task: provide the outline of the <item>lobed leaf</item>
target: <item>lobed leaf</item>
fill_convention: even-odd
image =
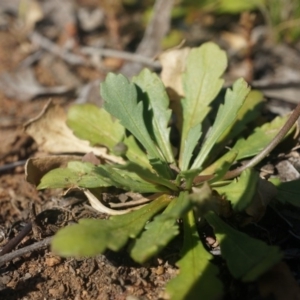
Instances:
[[[123,215],[112,217],[108,220],[83,219],[79,221],[79,224],[69,226],[59,230],[53,239],[51,244],[53,252],[65,257],[70,256],[91,256],[103,253],[106,249],[110,249],[114,251],[120,250],[127,242],[129,238],[135,238],[143,229],[147,221],[169,204],[171,200],[169,196],[163,195],[152,202],[136,211]]]
[[[222,135],[229,128],[233,125],[237,117],[238,112],[245,100],[250,90],[246,81],[241,78],[236,81],[233,85],[232,90],[228,88],[225,97],[225,103],[220,105],[215,121],[208,136],[201,149],[192,166],[192,168],[196,168],[201,167],[203,163],[209,154],[211,150],[215,144]]]
[[[218,140],[218,143],[222,143],[227,141],[238,136],[245,128],[247,124],[257,119],[261,113],[261,110],[264,103],[264,98],[263,94],[259,91],[255,90],[251,90],[247,96],[244,102],[239,110],[237,114],[236,120],[233,125],[227,128],[227,129]]]
[[[151,73],[149,69],[145,69],[137,76],[132,78],[132,82],[134,82],[142,91],[146,101],[142,102],[147,103],[148,101],[153,114],[151,128],[153,132],[153,137],[165,160],[169,163],[173,163],[174,159],[171,145],[170,140],[170,128],[168,128],[168,123],[170,120],[171,115],[171,111],[169,108],[169,99],[164,86],[160,78],[154,73]]]
[[[232,149],[238,152],[237,160],[239,160],[250,157],[254,156],[263,150],[273,139],[282,127],[286,122],[289,116],[285,116],[283,117],[277,117],[272,121],[261,126],[255,129],[254,133],[253,133],[246,139],[242,138],[238,140]],[[294,126],[290,133],[295,128]]]
[[[161,164],[167,163],[151,138],[144,122],[144,109],[145,103],[138,101],[138,96],[136,88],[134,84],[129,82],[127,78],[120,74],[117,75],[109,73],[103,83],[101,83],[101,95],[105,102],[104,107],[108,112],[119,120],[123,126],[131,132],[144,147],[151,158],[155,158],[159,160]]]
[[[242,211],[246,209],[250,205],[254,195],[257,189],[257,185],[259,178],[259,174],[255,170],[247,169],[243,171],[238,179],[232,181],[227,185],[213,188],[221,195],[226,195],[227,200],[231,201],[232,207],[235,211]]]
[[[106,111],[92,104],[81,104],[71,106],[68,112],[67,124],[73,131],[76,136],[84,140],[88,140],[92,145],[101,145],[105,146],[110,150],[123,139],[125,131],[124,127],[117,121],[113,121],[111,115]]]
[[[95,167],[95,172],[100,176],[107,179],[111,182],[113,186],[124,189],[130,191],[142,193],[170,192],[170,189],[160,184],[155,182],[151,183],[147,181],[142,178],[137,174],[120,168],[121,166],[100,165],[102,166]]]
[[[220,299],[223,293],[222,284],[220,280],[217,276],[218,274],[218,270],[216,266],[209,261],[214,257],[209,253],[206,250],[199,239],[195,222],[195,219],[192,210],[184,217],[184,243],[181,255],[182,257],[177,263],[180,268],[180,272],[178,276],[171,280],[166,287],[166,291],[171,300],[183,300],[206,299],[214,300],[215,299]]]
[[[209,224],[214,228],[214,232],[220,245],[222,257],[226,260],[229,269],[234,278],[247,282],[256,280],[258,278],[281,260],[283,255],[278,247],[268,245],[262,241],[253,238],[243,233],[232,228],[223,221],[213,212],[208,212],[205,217]]]
[[[141,236],[134,241],[130,250],[130,254],[133,259],[139,263],[143,263],[156,254],[158,254],[175,236],[179,234],[179,229],[176,220],[186,213],[191,208],[192,204],[188,199],[188,192],[181,192],[179,196],[172,201],[164,211],[163,213],[158,216],[150,223],[146,225],[146,231],[142,232]]]
[[[211,103],[220,91],[224,80],[219,78],[224,72],[227,66],[227,61],[225,52],[220,49],[216,44],[210,42],[202,45],[201,47],[191,50],[188,56],[187,61],[186,71],[183,77],[183,86],[186,98],[182,99],[183,115],[183,123],[179,164],[182,165],[183,155],[186,141],[190,130],[196,126],[199,126],[205,118],[209,112]]]
[[[91,163],[87,162],[73,161],[74,162],[69,162],[66,168],[57,168],[50,171],[45,175],[42,178],[36,189],[57,188],[66,188],[79,187],[88,188],[107,187],[113,185],[113,184],[109,179],[98,174],[94,170],[95,166]]]

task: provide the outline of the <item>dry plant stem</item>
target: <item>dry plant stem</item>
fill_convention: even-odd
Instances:
[[[0,256],[2,256],[7,253],[12,251],[23,239],[26,236],[31,232],[32,228],[32,223],[29,223],[24,226],[24,227],[18,234],[5,245],[0,253]]]
[[[0,267],[16,258],[26,254],[43,248],[48,247],[51,241],[52,237],[48,237],[43,240],[17,250],[11,253],[6,254],[0,257]]]
[[[39,34],[38,32],[34,31],[29,37],[32,43],[37,45],[44,49],[45,50],[59,57],[63,60],[71,65],[86,65],[86,60],[82,57],[73,53],[66,51],[45,37]]]
[[[252,167],[256,165],[264,159],[280,142],[285,136],[295,123],[299,117],[300,115],[300,102],[292,113],[287,121],[284,125],[279,132],[269,144],[258,154],[244,165],[238,168],[231,171],[228,171],[223,178],[223,179],[228,180],[226,179],[231,179],[240,175],[244,170]]]
[[[96,55],[94,54],[101,56],[113,57],[136,62],[147,65],[150,67],[157,69],[157,68],[161,68],[161,64],[159,62],[140,54],[127,52],[111,49],[101,49],[93,47],[82,47],[81,50],[82,53],[90,55]]]
[[[25,164],[27,160],[20,160],[22,161],[17,161],[12,163],[6,164],[2,166],[0,166],[0,172],[4,172],[12,169],[19,166],[25,165]]]

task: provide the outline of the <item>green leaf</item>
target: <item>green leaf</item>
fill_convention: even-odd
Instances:
[[[201,124],[209,112],[211,103],[220,91],[224,81],[225,80],[219,78],[224,72],[227,66],[227,60],[225,52],[220,49],[216,44],[210,42],[204,44],[200,47],[191,50],[188,56],[186,71],[183,77],[183,86],[185,94],[185,98],[182,100],[183,114],[183,125],[181,141],[180,158],[180,166],[182,164],[185,142],[191,129]]]
[[[180,268],[180,272],[178,276],[173,279],[166,285],[166,290],[171,300],[183,300],[206,299],[214,300],[215,299],[220,299],[223,293],[222,283],[218,277],[218,268],[209,261],[212,259],[212,255],[206,251],[200,240],[198,234],[192,210],[184,217],[184,243],[181,255],[182,257],[177,264]]]
[[[184,171],[188,170],[191,158],[194,150],[201,136],[201,124],[199,124],[189,130],[186,140],[183,142],[185,143],[183,152],[182,159],[179,166],[182,171]]]
[[[112,150],[114,146],[122,140],[124,135],[125,131],[124,127],[117,121],[113,121],[111,115],[104,110],[99,108],[92,104],[82,104],[80,105],[75,105],[71,106],[68,112],[67,124],[73,131],[76,136],[82,139],[87,140],[93,145],[103,145]]]
[[[124,215],[115,216],[107,220],[83,219],[79,221],[79,224],[68,226],[58,231],[52,241],[52,251],[64,257],[71,256],[93,256],[103,252],[108,248],[114,251],[120,250],[127,242],[129,238],[135,238],[143,229],[147,221],[160,211],[170,203],[170,196],[163,195],[147,205],[137,210]]]
[[[208,212],[205,217],[206,219],[213,228],[217,239],[220,245],[222,257],[226,260],[229,269],[234,278],[247,282],[256,280],[258,278],[281,260],[283,255],[278,247],[268,245],[262,241],[252,238],[245,234],[232,228],[223,221],[213,212]]]
[[[242,211],[250,205],[254,195],[255,195],[257,185],[259,177],[259,174],[255,170],[247,169],[241,173],[240,178],[233,180],[230,184],[223,186],[213,188],[221,195],[226,195],[227,200],[231,201],[232,206],[235,211]]]
[[[164,86],[160,78],[156,74],[151,72],[147,69],[144,69],[137,77],[133,77],[132,81],[141,89],[147,98],[153,113],[152,120],[152,127],[154,138],[156,143],[163,155],[165,159],[168,163],[173,163],[174,159],[172,149],[170,142],[170,128],[168,128],[168,123],[170,120],[171,115],[171,111],[169,108],[169,99]]]
[[[263,150],[273,139],[282,127],[286,122],[289,116],[285,116],[283,117],[277,117],[272,121],[263,125],[260,127],[256,128],[254,132],[246,139],[240,138],[236,143],[232,149],[238,152],[237,160],[239,160],[250,157],[254,156]],[[294,127],[293,128],[290,132],[293,131]]]
[[[150,164],[148,159],[147,156],[144,151],[140,148],[135,139],[131,134],[129,137],[125,137],[124,142],[123,140],[124,144],[128,147],[127,153],[126,151],[126,156],[129,160],[146,168],[151,170],[152,168],[151,164]]]
[[[148,182],[152,183],[156,185],[162,185],[169,188],[170,190],[174,191],[178,191],[178,187],[172,182],[160,176],[155,174],[148,169],[142,167],[132,162],[130,162],[125,165],[119,165],[118,167],[119,169],[128,171],[132,173],[134,173],[144,180]]]
[[[230,128],[235,121],[239,110],[243,104],[250,90],[247,83],[241,78],[236,81],[233,85],[232,90],[228,88],[225,97],[225,103],[220,105],[215,121],[208,136],[201,149],[192,166],[192,168],[196,168],[201,167],[213,147],[218,140],[227,129]]]
[[[278,193],[276,197],[276,199],[283,204],[288,203],[297,207],[300,207],[300,180],[296,180],[287,182],[281,182],[278,178],[274,178],[269,180],[277,187]]]
[[[139,141],[147,151],[150,157],[159,159],[163,161],[163,157],[159,152],[151,138],[146,127],[143,116],[145,103],[141,101],[138,102],[138,97],[136,88],[134,84],[129,82],[127,78],[120,74],[117,75],[109,73],[103,83],[101,83],[101,95],[105,102],[104,107],[108,112],[119,120],[123,126],[129,130]]]
[[[151,183],[141,178],[138,174],[119,168],[123,166],[119,166],[100,165],[102,166],[95,167],[95,172],[101,176],[108,179],[112,184],[113,186],[127,190],[142,193],[168,192],[171,190],[166,187],[155,183]]]
[[[184,214],[190,209],[192,205],[190,201],[188,201],[188,192],[181,192],[178,198],[173,199],[163,213],[158,216],[150,223],[146,225],[146,231],[142,232],[141,236],[133,242],[130,252],[131,257],[136,261],[140,263],[143,263],[156,254],[157,254],[179,233],[179,229],[176,220]]]
[[[107,178],[100,175],[95,172],[95,167],[92,163],[75,161],[73,162],[69,162],[67,168],[58,168],[52,170],[42,177],[40,184],[37,187],[37,189],[54,188],[63,188],[80,187],[87,188],[108,187],[114,184]]]

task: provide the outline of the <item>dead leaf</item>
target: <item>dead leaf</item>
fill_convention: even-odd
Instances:
[[[104,159],[117,163],[123,164],[124,160],[120,157],[109,155],[105,147],[91,147],[88,141],[82,140],[76,137],[71,130],[66,124],[66,115],[63,108],[54,104],[50,100],[39,116],[31,120],[24,126],[26,131],[36,142],[39,148],[40,149],[46,152],[53,153],[87,153],[92,152],[96,155]]]
[[[266,180],[259,178],[259,180],[257,186],[257,190],[252,200],[251,204],[247,207],[245,211],[250,218],[248,218],[244,221],[243,225],[245,225],[251,222],[258,222],[264,215],[267,207],[271,200],[275,198],[277,194],[277,188],[270,182]]]
[[[47,173],[53,169],[61,167],[66,167],[69,161],[81,161],[82,157],[81,156],[69,155],[64,155],[59,156],[51,156],[32,158],[28,159],[25,166],[25,180],[37,186],[40,182],[41,178]]]
[[[23,29],[27,32],[29,32],[34,29],[35,25],[38,21],[42,20],[44,16],[42,8],[38,1],[34,0],[21,0],[19,6],[19,15],[24,22],[24,27]]]
[[[278,300],[300,300],[300,289],[289,268],[284,262],[281,262],[276,265],[270,270],[261,277],[258,281],[258,285],[261,296],[265,298],[270,298]]]
[[[99,159],[97,158],[93,152],[90,152],[86,154],[82,157],[82,162],[89,162],[96,166],[100,164],[101,163]]]
[[[170,103],[170,107],[174,112],[176,116],[176,126],[180,132],[181,131],[182,125],[182,109],[181,100],[184,96],[184,93],[182,83],[182,76],[185,70],[186,66],[186,60],[188,55],[190,51],[190,48],[184,48],[180,49],[172,49],[164,52],[159,56],[159,60],[162,66],[161,78],[165,86],[166,86],[167,92],[171,101]]]
[[[183,98],[184,94],[182,83],[182,74],[184,73],[186,65],[186,60],[188,55],[190,51],[190,48],[184,48],[180,49],[172,49],[164,52],[159,56],[159,60],[162,66],[161,78],[164,84],[167,88],[171,100],[178,99],[178,97]]]
[[[8,97],[17,99],[23,101],[28,101],[35,98],[39,96],[43,96],[60,95],[68,93],[72,91],[72,88],[62,86],[52,87],[44,87],[37,81],[33,72],[30,68],[21,68],[14,72],[8,73],[3,73],[0,77],[0,88],[4,93]]]

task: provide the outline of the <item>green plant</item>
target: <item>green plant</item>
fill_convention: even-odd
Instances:
[[[122,163],[107,162],[104,164],[71,160],[66,167],[53,169],[41,179],[38,188],[81,188],[94,207],[113,215],[109,220],[83,219],[77,224],[62,229],[55,236],[52,243],[52,250],[62,256],[92,256],[109,249],[117,251],[128,244],[128,251],[135,261],[143,263],[159,253],[180,232],[177,220],[182,218],[184,239],[178,265],[180,269],[179,275],[168,283],[166,290],[171,299],[218,299],[222,294],[222,283],[218,277],[218,267],[211,263],[212,257],[199,238],[197,224],[199,218],[212,226],[220,246],[222,255],[233,277],[248,282],[256,279],[283,258],[280,249],[250,237],[227,224],[226,219],[248,210],[256,200],[266,203],[276,196],[275,185],[259,178],[258,173],[250,168],[265,157],[287,133],[299,115],[300,107],[289,117],[279,117],[257,128],[245,138],[243,134],[249,124],[254,122],[259,114],[262,102],[261,93],[251,90],[243,79],[236,80],[231,89],[226,90],[224,102],[221,96],[223,81],[221,77],[227,66],[226,54],[214,43],[207,43],[190,51],[187,57],[186,65],[182,78],[184,95],[177,108],[182,104],[182,115],[177,114],[177,126],[180,133],[180,145],[170,142],[170,123],[172,112],[169,108],[169,100],[164,84],[158,76],[146,69],[130,81],[122,75],[109,74],[101,86],[101,94],[104,100],[104,109],[89,104],[72,106],[69,111],[67,123],[77,137],[88,141],[93,145],[101,145],[122,158]],[[112,192],[116,189],[124,191],[132,191],[143,195],[143,205],[130,209],[119,210],[106,207],[101,201],[101,192]],[[284,183],[273,182],[280,186],[279,201],[289,202]],[[244,166],[230,170],[239,160],[255,157]],[[268,195],[263,193],[266,188],[270,191]],[[293,197],[291,203],[298,205]],[[179,154],[174,154],[178,148]]]

